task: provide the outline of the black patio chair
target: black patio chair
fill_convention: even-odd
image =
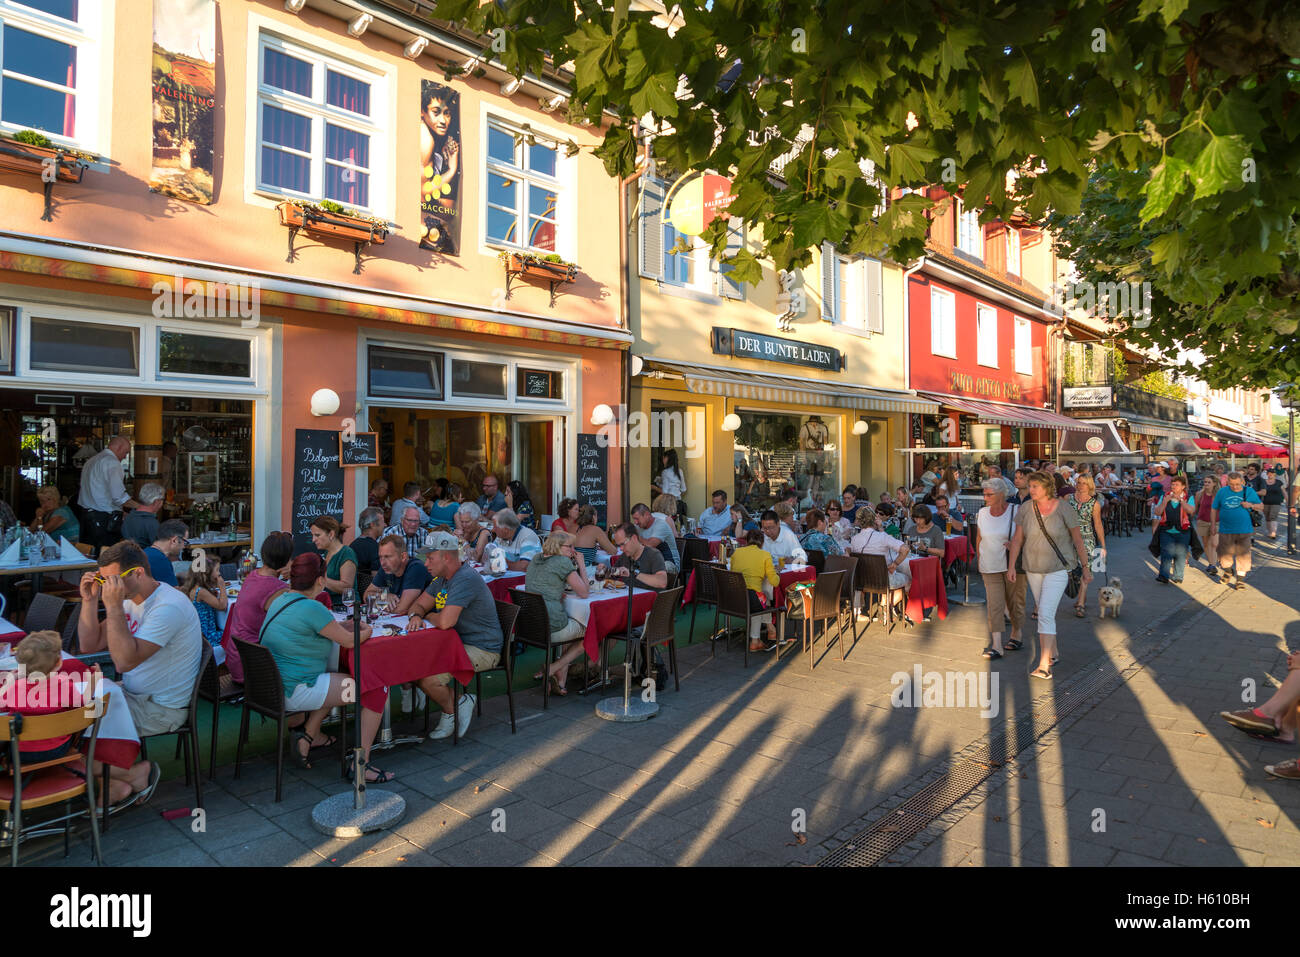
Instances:
[[[768,608],[751,611],[749,603],[749,593],[742,574],[718,568],[714,573],[717,590],[717,613],[729,621],[737,619],[743,622],[742,636],[744,651],[744,666],[748,665],[749,641],[749,628],[753,619],[765,619],[775,614],[777,626],[777,636],[785,637],[785,608]],[[711,656],[715,653],[716,631],[710,636]]]
[[[814,668],[816,631],[817,623],[822,623],[825,632],[827,622],[833,619],[837,622],[837,639],[840,645],[841,660],[844,660],[842,595],[843,583],[847,574],[846,569],[820,575],[813,584],[811,613],[804,615],[804,646],[809,654],[810,673]]]
[[[213,664],[212,646],[205,640],[201,640],[201,657],[198,671],[190,695],[186,719],[178,728],[157,734],[141,737],[141,759],[148,759],[147,745],[151,739],[177,735],[177,749],[184,752],[185,780],[189,786],[193,771],[196,807],[203,808],[200,757],[197,732],[197,712],[200,690],[206,670]]]

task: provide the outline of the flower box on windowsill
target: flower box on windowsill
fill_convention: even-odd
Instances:
[[[341,240],[353,243],[356,262],[354,273],[361,273],[361,251],[370,244],[384,245],[387,234],[387,225],[381,221],[362,216],[325,209],[315,204],[291,202],[282,202],[277,207],[281,224],[289,229],[289,250],[288,261],[294,261],[294,243],[297,233],[301,230],[316,238]]]
[[[503,252],[499,255],[505,265],[506,277],[506,298],[510,299],[512,282],[515,276],[546,282],[550,288],[551,297],[550,304],[554,308],[557,290],[560,285],[575,282],[578,270],[578,265],[527,254]]]
[[[54,182],[80,183],[88,164],[77,152],[62,147],[34,145],[4,136],[0,141],[0,170],[33,175],[42,180],[45,194],[45,207],[41,220],[52,221],[52,193]],[[46,169],[54,169],[54,178],[47,178]]]

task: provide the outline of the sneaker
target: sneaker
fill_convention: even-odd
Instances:
[[[457,733],[458,737],[464,737],[473,717],[476,701],[474,694],[466,693],[461,698],[457,705]]]
[[[438,724],[435,728],[429,735],[429,740],[441,740],[452,736],[455,717],[451,714],[443,712],[440,715]]]
[[[413,696],[411,687],[402,688],[400,709],[402,713],[411,713],[412,709]]]
[[[417,687],[414,690],[414,713],[423,713],[427,704],[427,697],[425,693]]]
[[[1272,765],[1266,765],[1264,769],[1270,776],[1285,780],[1300,781],[1300,763],[1295,758],[1287,761]]]

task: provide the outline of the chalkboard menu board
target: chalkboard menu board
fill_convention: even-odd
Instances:
[[[319,516],[330,515],[343,520],[344,496],[343,472],[339,462],[339,447],[340,433],[335,430],[296,429],[295,433],[293,493],[290,530],[294,537],[294,555],[314,550],[311,540],[310,523]]]
[[[577,472],[577,498],[580,504],[593,506],[596,510],[598,523],[602,524],[606,523],[608,499],[608,449],[600,444],[598,434],[582,433],[577,436],[578,467]]]
[[[360,432],[355,434],[352,441],[345,440],[339,432],[339,454],[340,462],[343,467],[365,467],[379,464],[379,437],[377,432]]]

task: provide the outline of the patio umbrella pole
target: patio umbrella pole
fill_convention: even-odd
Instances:
[[[657,714],[658,706],[656,701],[645,701],[639,695],[634,698],[631,694],[631,669],[633,605],[633,596],[636,574],[634,569],[628,578],[628,591],[626,625],[628,638],[625,660],[624,693],[621,700],[616,697],[606,698],[599,702],[596,708],[596,715],[604,719],[617,722],[636,722],[648,720]],[[647,657],[647,671],[649,671],[648,655]]]
[[[365,778],[367,767],[362,739],[361,662],[360,608],[355,600],[353,606],[353,620],[354,640],[352,660],[353,684],[355,695],[355,746],[353,750],[353,793],[343,792],[324,799],[312,809],[313,825],[324,834],[340,838],[356,837],[391,826],[401,819],[405,812],[405,800],[400,795],[372,787],[369,802],[366,793]],[[340,731],[346,734],[346,719]]]

